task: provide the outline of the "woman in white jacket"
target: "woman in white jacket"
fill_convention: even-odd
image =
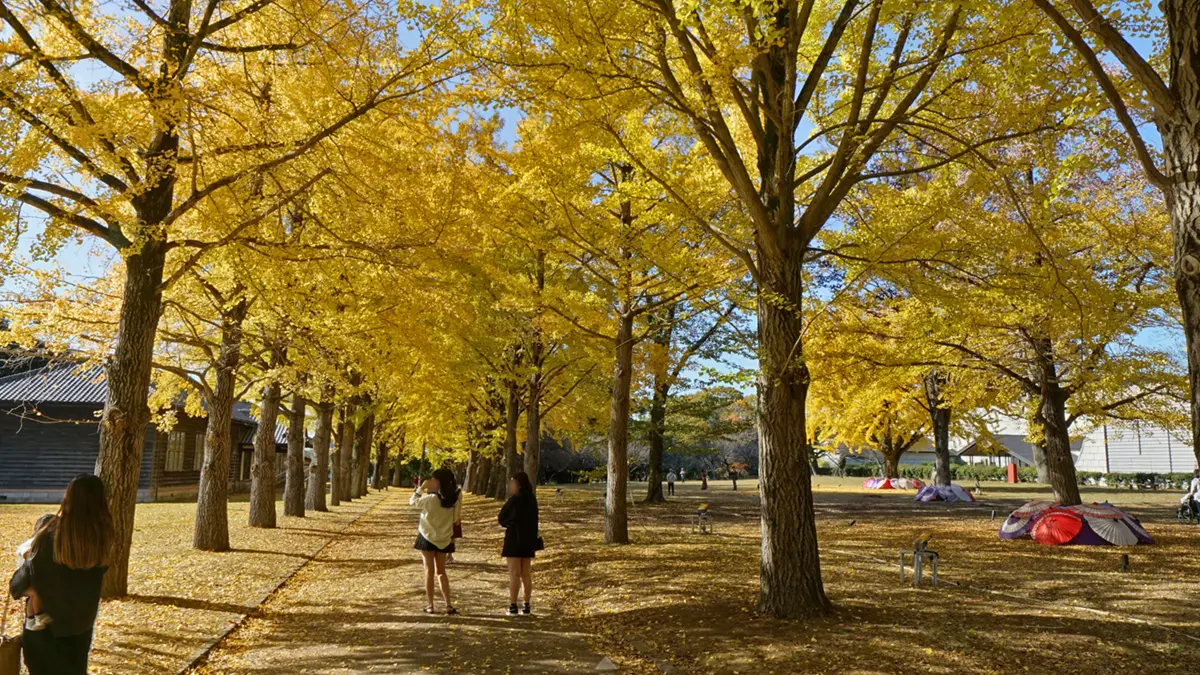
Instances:
[[[452,615],[458,613],[451,603],[451,591],[445,565],[447,556],[454,552],[453,527],[461,521],[461,496],[453,473],[447,469],[439,469],[410,497],[410,505],[420,506],[421,511],[416,542],[414,548],[420,551],[423,557],[427,602],[425,613],[434,613],[434,577],[438,578],[447,613]]]

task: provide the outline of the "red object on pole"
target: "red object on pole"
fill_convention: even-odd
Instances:
[[[1018,482],[1017,475],[1017,466],[1014,462],[1007,465],[1007,481],[1014,484]]]

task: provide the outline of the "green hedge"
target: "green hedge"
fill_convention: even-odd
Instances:
[[[1154,473],[1108,473],[1077,471],[1077,479],[1080,485],[1096,485],[1103,481],[1106,486],[1132,488],[1142,487],[1165,488],[1177,488],[1188,483],[1192,473],[1180,472],[1162,474]],[[981,464],[950,464],[951,480],[966,482],[983,481],[1007,481],[1007,467]],[[899,466],[900,477],[928,481],[933,471],[933,463],[903,464]],[[855,477],[871,477],[877,475],[877,466],[868,464],[846,466],[845,475]],[[1037,482],[1037,473],[1035,467],[1018,467],[1018,482]]]

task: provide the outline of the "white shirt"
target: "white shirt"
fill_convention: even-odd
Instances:
[[[1188,491],[1181,499],[1181,503],[1187,503],[1189,498],[1194,498],[1198,501],[1200,501],[1200,478],[1193,477],[1190,483]]]
[[[675,473],[669,473],[667,477],[667,481],[670,482],[676,482],[677,478]]]
[[[409,504],[420,506],[421,512],[418,528],[419,534],[435,546],[443,549],[453,541],[453,524],[460,520],[462,497],[460,493],[453,507],[449,508],[442,507],[439,496],[435,493],[426,493],[419,490],[410,497]]]

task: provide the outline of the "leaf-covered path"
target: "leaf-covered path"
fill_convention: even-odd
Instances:
[[[394,490],[336,539],[214,649],[196,673],[288,674],[301,673],[554,673],[593,672],[602,657],[594,653],[569,620],[559,616],[555,605],[539,604],[535,569],[535,616],[511,618],[503,615],[507,604],[507,573],[499,553],[502,530],[494,524],[499,503],[469,496],[464,511],[465,535],[449,571],[459,616],[424,615],[423,581],[419,554],[414,549],[416,513],[407,503],[408,491]]]

